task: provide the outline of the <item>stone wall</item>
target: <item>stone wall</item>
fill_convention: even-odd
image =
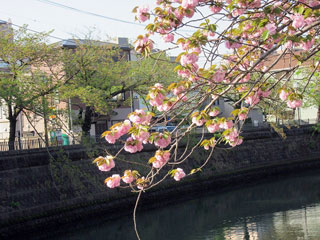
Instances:
[[[92,162],[93,156],[99,152],[99,148],[95,149],[92,154],[88,156],[86,149],[81,146],[69,146],[62,149],[49,149],[49,151],[39,149],[17,152],[0,152],[0,236],[9,236],[14,228],[16,233],[29,231],[30,235],[37,227],[45,225],[57,226],[80,218],[102,214],[119,215],[119,211],[124,214],[131,210],[136,196],[126,189],[107,189],[102,182],[110,174],[132,168],[128,163],[117,161],[116,166],[111,173],[101,173]],[[271,173],[280,174],[281,172],[320,166],[320,143],[318,135],[311,136],[312,131],[311,127],[302,127],[285,131],[287,138],[283,139],[269,129],[244,133],[245,142],[236,148],[228,149],[223,145],[217,148],[212,158],[203,171],[185,179],[178,183],[170,179],[153,191],[146,194],[145,201],[150,202],[158,198],[167,199],[168,194],[173,195],[191,191],[202,187],[211,188],[220,188],[229,184],[238,183],[241,179],[262,177]],[[188,171],[201,165],[208,155],[208,152],[202,149],[197,149],[182,167]],[[135,154],[125,154],[120,156],[127,161],[142,161],[151,157],[153,148],[147,147],[146,151]],[[141,173],[144,169],[137,168]]]

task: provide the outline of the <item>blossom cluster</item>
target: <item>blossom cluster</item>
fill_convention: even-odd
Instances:
[[[301,107],[302,103],[302,101],[296,94],[292,93],[291,93],[287,90],[286,89],[282,89],[280,92],[279,97],[282,101],[286,101],[287,99],[287,106],[290,108],[294,109],[298,107]]]
[[[154,113],[143,110],[135,110],[124,122],[116,124],[103,134],[107,142],[113,144],[117,141],[121,141],[124,145],[123,150],[132,153],[140,152],[146,144],[153,144],[156,149],[155,154],[149,161],[151,174],[141,177],[127,170],[122,177],[116,174],[106,179],[107,186],[112,188],[120,185],[120,178],[124,183],[133,185],[141,190],[147,189],[153,180],[154,173],[166,169],[166,165],[173,164],[173,143],[179,141],[169,132],[150,132],[153,125],[152,118],[155,114],[163,119],[175,118],[172,114],[177,113],[183,108],[182,121],[192,121],[185,132],[186,133],[197,127],[204,127],[213,137],[202,140],[201,145],[206,150],[214,149],[221,142],[227,143],[232,147],[239,145],[243,142],[238,125],[243,124],[254,107],[275,101],[279,98],[286,103],[288,107],[294,109],[302,105],[302,96],[297,89],[288,88],[288,82],[292,80],[295,72],[302,67],[309,66],[313,56],[317,56],[319,41],[318,33],[320,24],[319,11],[320,1],[312,0],[286,1],[236,0],[156,0],[157,7],[152,11],[146,6],[137,7],[134,11],[139,22],[152,21],[146,27],[147,34],[138,36],[135,43],[136,51],[145,56],[152,54],[154,43],[151,39],[153,35],[160,35],[162,40],[167,44],[171,44],[181,52],[176,59],[177,65],[175,70],[180,80],[171,84],[167,87],[159,83],[150,88],[147,99]],[[219,108],[214,106],[216,100],[226,96],[233,101],[235,109],[230,116],[223,116]],[[104,158],[100,157],[97,164],[101,171],[108,171],[115,167],[111,156]],[[287,59],[287,53],[296,65],[274,72],[274,67],[283,59]],[[177,181],[188,175],[179,167],[171,171],[171,176]],[[184,35],[177,30],[186,26],[195,30],[193,34]],[[277,93],[278,86],[283,86]],[[204,56],[205,62],[200,61]],[[226,49],[226,53],[221,52]],[[126,140],[122,140],[127,135]]]

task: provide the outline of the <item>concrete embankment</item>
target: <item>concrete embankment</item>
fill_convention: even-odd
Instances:
[[[18,234],[24,234],[25,239],[42,227],[53,228],[68,224],[81,219],[105,215],[112,217],[130,213],[132,209],[136,196],[127,189],[107,189],[102,182],[108,175],[127,169],[136,168],[125,162],[118,161],[111,173],[101,173],[92,163],[93,155],[100,151],[96,149],[88,156],[87,149],[81,146],[70,146],[63,149],[50,149],[50,154],[44,149],[31,150],[20,152],[6,152],[0,153],[0,239],[5,239]],[[167,204],[178,199],[187,199],[200,191],[209,190],[219,190],[262,179],[272,175],[280,175],[320,167],[320,146],[319,135],[311,135],[313,129],[309,126],[286,130],[286,139],[281,138],[269,129],[244,133],[245,140],[243,144],[233,149],[218,148],[203,171],[183,180],[178,183],[170,179],[151,191],[144,194],[142,198],[143,203],[150,207],[159,206],[160,203]],[[183,167],[187,171],[199,167],[206,158],[208,152],[198,148],[190,157]],[[143,161],[150,158],[153,153],[149,150],[140,153],[123,155],[122,158],[127,161]]]

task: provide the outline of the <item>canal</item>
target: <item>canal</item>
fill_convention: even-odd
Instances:
[[[282,178],[249,186],[220,193],[212,193],[208,192],[200,195],[195,199],[177,203],[167,207],[144,211],[139,210],[137,218],[140,235],[142,240],[211,240],[235,239],[266,240],[272,239],[293,240],[301,239],[320,240],[320,171],[313,171],[289,177]],[[132,217],[129,216],[110,221],[102,219],[88,220],[87,224],[82,223],[76,229],[66,229],[63,234],[56,235],[49,239],[64,240],[86,240],[90,239],[99,240],[132,240],[136,239],[133,228]],[[76,226],[81,223],[73,223]]]

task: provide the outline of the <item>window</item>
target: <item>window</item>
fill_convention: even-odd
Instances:
[[[110,99],[113,101],[124,101],[125,99],[125,94],[124,93],[120,93]]]
[[[0,68],[8,68],[9,66],[9,65],[1,60],[0,61]]]

